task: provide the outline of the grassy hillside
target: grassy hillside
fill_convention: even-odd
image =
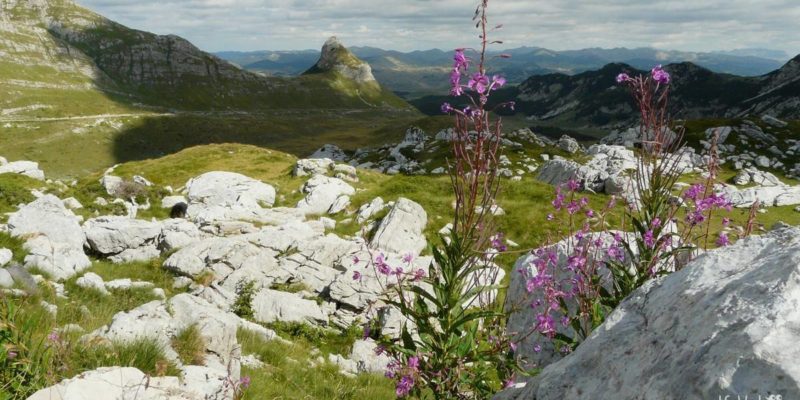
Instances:
[[[161,36],[128,28],[65,0],[54,0],[46,2],[1,2],[0,23],[0,155],[12,160],[29,159],[40,162],[49,177],[78,176],[103,169],[120,162],[165,155],[191,146],[211,143],[238,142],[282,149],[304,156],[328,141],[346,147],[373,144],[384,136],[372,134],[377,131],[401,135],[409,123],[422,116],[398,97],[376,84],[366,88],[333,71],[294,78],[267,77],[247,71],[200,50],[177,36]]]

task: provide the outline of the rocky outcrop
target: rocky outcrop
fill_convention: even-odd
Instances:
[[[273,187],[260,181],[236,173],[215,171],[206,173],[188,181],[186,185],[187,197],[189,201],[187,213],[190,218],[200,222],[205,222],[239,220],[250,220],[255,221],[262,220],[267,213],[263,210],[274,205],[276,193]]]
[[[318,62],[305,74],[331,71],[336,72],[349,79],[359,84],[371,84],[378,85],[374,76],[373,76],[371,67],[366,63],[360,60],[354,55],[334,36],[329,38],[324,44]]]
[[[158,246],[158,239],[162,232],[161,223],[121,217],[100,217],[87,220],[82,226],[91,250],[118,263],[136,261],[143,261],[158,257],[160,253]]]
[[[600,394],[617,399],[707,398],[729,397],[800,398],[800,374],[796,361],[800,354],[795,338],[800,334],[800,315],[796,300],[800,295],[800,229],[790,228],[775,231],[767,235],[746,238],[729,247],[704,253],[680,271],[649,282],[629,296],[572,354],[546,368],[524,387],[510,390],[497,397],[501,399],[594,399]]]
[[[586,152],[593,157],[584,166],[574,161],[563,159],[554,159],[546,162],[539,169],[538,180],[553,185],[561,185],[566,183],[571,179],[577,180],[585,189],[597,192],[604,192],[607,180],[623,176],[636,169],[638,164],[632,151],[621,146],[599,145],[593,145]]]
[[[256,294],[252,304],[255,320],[264,323],[270,323],[278,321],[297,322],[302,322],[318,324],[327,324],[328,320],[327,314],[315,301],[306,299],[296,294],[266,289],[263,289]]]
[[[302,190],[307,196],[297,203],[297,208],[307,215],[314,214],[337,213],[344,209],[349,203],[349,196],[355,194],[355,189],[341,179],[323,176],[324,175],[315,175],[303,185]]]
[[[408,199],[400,197],[378,227],[371,241],[370,246],[376,249],[381,249],[390,252],[401,254],[419,255],[427,244],[423,232],[427,223],[427,213],[419,204]]]
[[[73,378],[65,380],[56,385],[35,392],[28,400],[101,400],[110,399],[185,400],[197,400],[216,399],[221,400],[233,395],[230,390],[225,390],[223,386],[224,379],[218,379],[217,389],[212,392],[200,391],[204,386],[197,385],[196,380],[186,379],[191,376],[184,376],[183,383],[179,377],[152,377],[133,367],[104,367],[91,371],[85,372]]]
[[[37,267],[48,273],[57,280],[65,280],[89,267],[91,262],[85,254],[83,248],[86,241],[86,237],[78,222],[78,218],[70,211],[65,208],[62,201],[53,195],[46,195],[24,206],[10,216],[8,221],[9,231],[13,236],[25,239],[25,248],[29,253],[25,258],[25,267]]]

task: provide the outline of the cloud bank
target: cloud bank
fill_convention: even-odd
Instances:
[[[330,35],[338,35],[348,46],[370,46],[401,50],[438,48],[447,49],[475,44],[477,33],[470,22],[476,0],[77,0],[81,4],[130,27],[162,34],[172,33],[185,37],[206,51],[317,49]],[[505,26],[492,37],[506,41],[503,47],[538,46],[558,50],[594,47],[651,47],[692,51],[728,50],[740,48],[767,48],[783,50],[793,56],[800,52],[800,2],[795,0],[495,0],[489,4],[491,23]]]

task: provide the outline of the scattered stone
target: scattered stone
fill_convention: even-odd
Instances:
[[[81,209],[84,207],[83,206],[78,200],[73,197],[70,197],[63,200],[65,207],[71,210]]]
[[[557,142],[557,147],[571,154],[575,154],[581,150],[581,147],[575,139],[567,135],[563,135]]]
[[[324,144],[320,149],[316,150],[313,154],[308,157],[308,159],[329,159],[335,161],[347,161],[347,156],[345,152],[337,146],[332,144]]]
[[[363,204],[358,210],[356,220],[359,224],[362,224],[381,211],[387,206],[384,201],[381,197],[377,197],[370,202],[371,203]]]
[[[13,173],[26,176],[43,181],[45,177],[44,173],[39,167],[38,163],[30,161],[16,161],[11,163],[0,164],[0,174]]]
[[[778,128],[784,128],[788,126],[788,123],[779,119],[776,118],[770,115],[762,115],[761,120],[765,123],[771,126]]]
[[[105,287],[105,283],[102,278],[98,275],[92,272],[88,272],[76,280],[76,285],[82,288],[96,290],[102,294],[106,295],[110,294]]]
[[[326,175],[330,170],[334,164],[333,160],[329,158],[312,158],[308,159],[304,159],[298,160],[293,170],[293,176],[299,177],[313,175]]]
[[[0,267],[4,266],[10,262],[13,258],[13,254],[11,250],[4,248],[0,248]]]

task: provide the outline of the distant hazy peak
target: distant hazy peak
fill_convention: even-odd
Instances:
[[[314,66],[305,73],[307,74],[334,71],[360,84],[367,83],[376,82],[369,64],[359,59],[342,44],[337,37],[333,36],[328,39],[324,44],[321,51],[320,58]]]

